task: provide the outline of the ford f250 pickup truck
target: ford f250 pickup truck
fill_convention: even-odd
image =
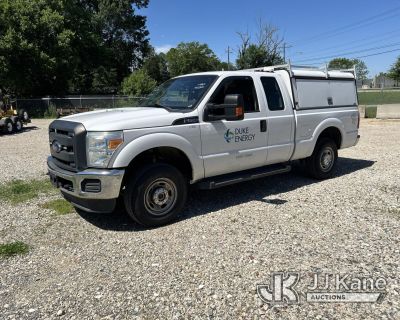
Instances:
[[[311,176],[317,179],[332,177],[338,157],[338,150],[356,145],[358,141],[359,116],[355,74],[349,71],[332,71],[286,65],[246,70],[197,73],[173,78],[158,87],[140,103],[138,107],[94,111],[66,117],[52,122],[49,127],[49,138],[51,155],[48,159],[48,170],[52,181],[61,191],[64,197],[77,208],[91,212],[113,212],[119,199],[131,218],[144,226],[160,226],[173,220],[184,207],[190,184],[209,189],[289,171],[293,160],[303,159]]]

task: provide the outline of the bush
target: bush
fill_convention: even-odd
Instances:
[[[48,118],[50,119],[57,118],[58,116],[57,112],[57,108],[55,104],[52,103],[51,102],[44,113],[44,118]]]
[[[139,70],[134,72],[123,80],[122,85],[122,92],[127,95],[136,96],[142,96],[147,94],[151,92],[156,86],[156,81],[151,78],[144,70]]]

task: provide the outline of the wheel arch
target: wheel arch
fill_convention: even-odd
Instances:
[[[189,141],[178,135],[166,133],[151,134],[140,137],[126,144],[110,163],[109,167],[118,168],[127,168],[131,170],[139,164],[147,163],[157,161],[168,163],[173,165],[187,175],[191,181],[195,181],[204,177],[204,170],[201,158],[197,154]]]
[[[338,151],[341,148],[342,142],[345,135],[345,131],[343,122],[338,119],[327,119],[320,123],[316,128],[313,135],[313,142],[311,152],[312,153],[319,140],[323,138],[330,138],[336,143]]]

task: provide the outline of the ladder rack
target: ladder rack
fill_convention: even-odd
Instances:
[[[289,63],[280,65],[262,67],[250,69],[246,69],[242,71],[266,72],[272,72],[280,70],[284,70],[288,71],[291,77],[293,76],[293,70],[301,70],[316,71],[320,71],[324,72],[327,78],[329,77],[329,71],[343,72],[347,72],[352,73],[356,78],[356,72],[355,65],[353,68],[349,69],[329,69],[327,65],[326,65],[322,67],[308,66],[302,65],[292,65],[289,60]]]

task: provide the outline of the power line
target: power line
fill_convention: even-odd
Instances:
[[[390,32],[386,32],[384,37],[382,37],[382,33],[371,36],[370,36],[363,38],[354,40],[350,42],[346,42],[335,46],[328,47],[324,49],[313,51],[310,55],[310,53],[306,54],[305,57],[318,53],[322,53],[331,51],[341,47],[345,47],[352,44],[356,43],[365,42],[363,43],[355,46],[351,46],[344,49],[342,50],[351,50],[371,44],[388,40],[389,39],[393,39],[392,33],[393,34],[395,34],[400,35],[400,30],[394,30]],[[371,40],[376,38],[378,38],[378,39],[371,41],[364,42],[366,41],[364,40]],[[301,58],[305,58],[303,54]]]
[[[357,57],[354,59],[359,59],[369,57],[383,54],[388,53],[399,51],[400,51],[400,48],[395,49],[391,50],[378,53],[372,54]]]
[[[315,60],[326,59],[335,58],[337,57],[351,55],[364,52],[376,50],[386,48],[395,46],[400,45],[400,42],[396,42],[398,43],[394,43],[382,46],[375,47],[361,50],[354,51],[350,52],[340,53],[333,55],[328,56],[316,57],[305,59],[300,60],[297,62],[305,62]]]
[[[321,33],[311,37],[306,38],[300,41],[295,42],[295,43],[299,42],[300,44],[298,46],[304,45],[304,42],[314,42],[319,40],[322,38],[330,38],[349,31],[381,22],[381,21],[393,18],[397,16],[400,9],[400,7],[395,7],[395,8],[388,10],[376,15],[360,20],[357,22],[350,24],[328,31]]]
[[[400,48],[396,48],[396,49],[380,52],[366,55],[354,57],[350,58],[353,59],[360,59],[368,57],[381,55],[383,54],[390,53],[398,51],[400,51]],[[309,63],[309,65],[320,65],[325,64],[328,62],[326,61],[321,61],[319,62]],[[301,63],[301,61],[296,61],[292,63],[294,64]]]

